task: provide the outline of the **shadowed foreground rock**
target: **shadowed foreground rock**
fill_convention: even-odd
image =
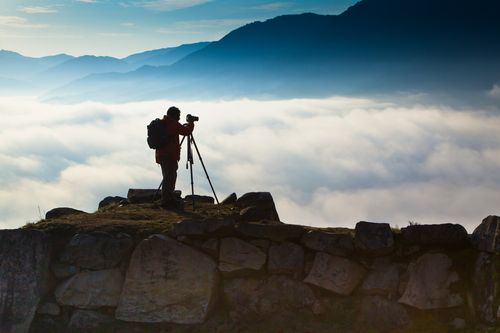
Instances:
[[[48,239],[42,232],[36,231],[14,230],[0,230],[0,333],[23,332],[28,332],[40,300],[47,290],[50,249]]]
[[[354,242],[356,250],[362,253],[373,256],[381,256],[390,254],[394,248],[394,238],[389,224],[385,223],[360,222],[356,224]]]
[[[58,207],[60,208],[55,208],[47,212],[45,218],[48,219],[53,219],[76,214],[87,214],[86,212],[79,210],[67,207]]]
[[[116,318],[124,321],[147,322],[168,322],[184,324],[196,324],[205,321],[214,303],[219,278],[215,262],[208,256],[168,237],[160,235],[154,235],[139,243],[131,258],[122,293],[116,312]]]
[[[363,299],[361,306],[360,314],[358,318],[361,327],[371,327],[374,332],[392,332],[405,327],[411,322],[410,317],[407,311],[402,305],[379,296],[368,296]]]
[[[500,269],[500,258],[498,254],[494,255],[483,251],[477,258],[474,269],[473,286],[473,299],[477,314],[481,320],[489,324],[495,324],[499,316],[500,306],[498,303],[498,295],[500,287],[499,279]]]
[[[111,307],[116,307],[121,293],[123,282],[123,278],[119,269],[109,269],[111,270],[93,271],[84,271],[72,277],[65,281],[56,289],[55,294],[58,303],[65,306],[72,306],[83,309],[89,309],[102,307],[106,306]]]
[[[399,302],[405,304],[424,310],[446,308],[459,306],[463,304],[463,299],[459,294],[452,291],[451,285],[459,281],[459,277],[456,272],[451,271],[452,262],[447,255],[439,253],[427,253],[418,258],[415,262],[412,262],[408,268],[409,274],[409,282]]]
[[[250,272],[260,270],[266,262],[266,254],[261,251],[258,247],[250,243],[241,240],[237,238],[232,237],[222,239],[220,248],[219,263],[219,271],[228,276],[243,275]]]
[[[310,273],[304,281],[313,285],[332,291],[341,295],[349,295],[356,287],[360,283],[364,276],[366,271],[361,265],[356,262],[345,258],[330,255],[320,252],[316,254]]]
[[[123,259],[128,257],[134,243],[129,236],[125,234],[119,234],[114,237],[104,233],[97,233],[95,234],[76,234],[67,245],[59,257],[61,263],[73,264],[84,269],[100,270],[114,267],[120,263]]]
[[[269,220],[279,221],[279,217],[274,202],[272,195],[268,192],[251,192],[245,194],[241,197],[236,200],[235,205],[242,210],[241,219],[245,221],[257,221],[266,219]]]
[[[402,235],[405,242],[412,245],[431,246],[457,246],[466,245],[468,242],[468,236],[467,232],[463,226],[456,224],[445,223],[447,224],[414,225],[411,225],[401,229]]]
[[[294,311],[305,309],[311,310],[313,306],[317,301],[311,288],[303,283],[285,276],[272,276],[267,279],[232,279],[227,281],[224,285],[224,294],[231,310],[230,315],[233,320],[252,321],[261,318],[268,318],[278,314],[294,313]]]
[[[322,228],[287,224],[276,220],[242,221],[239,206],[198,202],[198,211],[179,213],[163,210],[151,204],[110,205],[96,213],[43,221],[25,228],[43,227],[47,234],[34,230],[0,231],[0,333],[27,332],[33,333],[172,332],[182,333],[203,332],[275,333],[280,332],[348,333],[375,332],[385,333],[440,332],[465,329],[477,333],[488,332],[500,324],[500,254],[498,250],[498,217],[490,216],[477,228],[471,243],[462,226],[452,224],[411,226],[400,232],[383,223],[359,222],[354,230],[345,228]],[[100,226],[103,216],[105,228],[93,230],[65,228],[71,225]],[[241,198],[264,198],[268,196],[256,193]],[[48,272],[50,276],[49,291],[44,295]],[[139,228],[137,232],[127,228],[131,224]]]
[[[478,250],[491,253],[496,253],[500,252],[500,217],[494,216],[489,216],[482,221],[482,222],[474,231],[472,237],[472,241],[474,245]]]
[[[367,275],[363,282],[361,287],[361,291],[365,294],[370,295],[381,295],[390,297],[396,295],[400,281],[399,276],[399,269],[397,265],[392,263],[382,263],[376,265]]]
[[[111,204],[118,204],[127,200],[126,198],[119,196],[108,196],[99,202],[98,208],[100,209],[105,207]]]
[[[349,233],[337,233],[327,232],[319,230],[312,230],[303,235],[301,242],[304,246],[308,248],[316,251],[325,252],[334,255],[342,256],[346,256],[353,253],[354,249],[354,241],[353,236]]]

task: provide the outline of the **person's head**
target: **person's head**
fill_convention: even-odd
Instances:
[[[179,121],[180,119],[180,111],[177,107],[173,106],[171,106],[167,111],[167,115],[175,120]]]

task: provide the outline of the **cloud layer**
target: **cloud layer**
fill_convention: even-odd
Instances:
[[[220,200],[235,190],[239,195],[251,191],[271,191],[277,204],[281,219],[285,222],[320,226],[352,226],[360,220],[378,221],[404,226],[410,221],[422,223],[462,223],[471,231],[488,214],[499,214],[500,184],[500,137],[496,134],[500,125],[500,116],[476,110],[458,111],[445,107],[393,104],[381,101],[337,97],[323,100],[251,101],[173,103],[169,101],[158,101],[113,105],[90,103],[69,106],[44,104],[30,98],[0,98],[0,153],[0,228],[13,228],[41,218],[52,207],[67,206],[94,212],[99,201],[107,195],[126,195],[127,189],[133,187],[156,188],[161,180],[161,173],[145,141],[146,127],[150,120],[161,116],[170,105],[175,104],[181,108],[183,116],[189,113],[201,116],[195,130],[195,138]],[[197,194],[212,194],[200,164],[195,160],[195,185]],[[190,188],[188,172],[184,169],[185,157],[183,153],[179,168],[178,187],[186,194]]]

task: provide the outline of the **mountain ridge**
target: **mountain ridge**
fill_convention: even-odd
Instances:
[[[318,97],[339,94],[363,94],[412,91],[424,93],[431,92],[461,96],[466,92],[480,96],[500,81],[500,42],[495,33],[500,30],[500,3],[490,0],[479,0],[473,5],[464,0],[455,1],[443,0],[438,3],[428,0],[362,0],[338,15],[322,15],[311,13],[280,16],[263,21],[252,22],[230,32],[218,41],[205,44],[191,44],[194,48],[174,61],[144,63],[152,54],[170,54],[169,48],[141,52],[122,59],[137,64],[128,70],[118,70],[122,75],[94,72],[89,76],[82,75],[74,81],[45,95],[49,99],[73,101],[92,99],[107,101],[125,101],[133,99],[180,98],[228,98],[251,97],[261,98]]]
[[[201,42],[190,44],[183,44],[179,46],[152,50],[132,54],[122,59],[108,56],[85,55],[76,57],[64,54],[51,55],[37,58],[25,56],[17,52],[6,50],[0,50],[0,76],[4,78],[0,83],[0,92],[11,93],[14,89],[6,82],[24,82],[33,87],[38,86],[38,91],[50,90],[90,75],[113,72],[132,72],[143,66],[162,65],[169,65],[190,53],[205,47],[210,42]],[[26,89],[17,89],[21,92]],[[137,61],[130,60],[137,59]]]
[[[490,0],[479,0],[472,11],[468,2],[447,0],[437,3],[430,1],[362,0],[338,15],[322,15],[311,13],[279,16],[268,20],[250,23],[232,31],[218,41],[188,55],[170,66],[162,66],[153,71],[149,68],[141,68],[120,77],[120,82],[101,80],[97,77],[80,80],[78,90],[86,83],[104,88],[119,84],[133,87],[136,77],[141,77],[141,93],[134,91],[134,95],[142,94],[146,99],[167,96],[186,98],[190,95],[215,97],[270,96],[279,98],[317,96],[395,91],[450,92],[458,96],[469,90],[479,94],[492,87],[500,78],[500,44],[493,31],[500,31],[500,24],[494,19],[497,12],[500,16],[500,4]],[[151,84],[144,84],[145,75],[150,75]]]

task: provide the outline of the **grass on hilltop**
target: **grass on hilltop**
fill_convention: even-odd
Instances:
[[[203,203],[196,203],[194,212],[191,204],[185,203],[185,212],[177,212],[160,208],[152,204],[129,204],[125,205],[113,204],[104,207],[93,213],[81,213],[63,216],[58,218],[50,219],[43,219],[35,223],[29,223],[23,228],[41,230],[50,233],[66,233],[70,234],[79,233],[99,232],[118,233],[123,232],[135,237],[143,237],[149,235],[158,233],[167,234],[171,232],[174,224],[182,220],[187,219],[224,218],[234,216],[237,212],[233,205],[219,205]]]

